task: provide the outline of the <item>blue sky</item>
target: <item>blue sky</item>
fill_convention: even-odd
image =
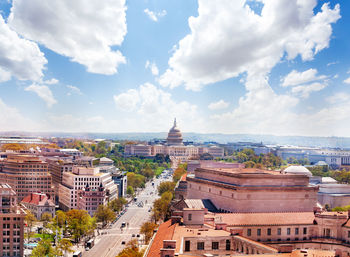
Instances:
[[[0,131],[132,132],[149,132],[168,131],[175,116],[182,130],[188,132],[213,133],[240,133],[323,136],[349,136],[348,129],[350,122],[350,37],[348,31],[350,4],[346,1],[256,1],[203,0],[163,1],[124,1],[120,0],[84,1],[53,0],[48,4],[41,0],[0,0],[1,17],[0,22]]]

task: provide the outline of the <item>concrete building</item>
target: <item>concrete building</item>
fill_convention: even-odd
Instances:
[[[187,199],[210,199],[218,209],[228,212],[265,212],[312,211],[317,205],[317,196],[318,186],[310,185],[308,174],[299,173],[295,174],[290,173],[255,169],[211,169],[197,168],[194,173],[187,175]]]
[[[108,202],[118,197],[118,188],[112,179],[112,176],[108,173],[101,173],[98,166],[94,168],[90,167],[73,167],[73,172],[67,172],[63,174],[62,183],[59,187],[59,205],[63,210],[67,210],[74,209],[78,208],[78,192],[85,189],[88,184],[91,191],[98,190],[101,184],[105,191],[105,202]]]
[[[267,213],[227,213],[213,214],[202,208],[184,208],[184,210],[173,212],[172,219],[160,225],[156,234],[145,253],[147,257],[201,256],[205,257],[212,256],[238,256],[242,255],[265,256],[283,256],[318,257],[334,256],[347,257],[350,253],[348,217],[347,213],[327,212],[299,212]]]
[[[17,194],[17,201],[20,202],[28,193],[33,192],[38,192],[50,195],[51,199],[54,195],[54,192],[51,179],[52,180],[51,176],[48,171],[48,163],[40,160],[39,157],[31,155],[9,155],[7,159],[3,163],[3,167],[0,173],[0,180],[4,183],[8,183],[11,187]]]
[[[53,218],[55,215],[55,204],[53,200],[48,196],[46,194],[38,193],[29,193],[21,202],[21,204],[33,213],[39,221],[42,217],[43,212],[44,213],[49,213]]]
[[[24,221],[25,213],[22,208],[17,205],[17,199],[15,191],[7,184],[2,183],[0,186],[0,256],[7,256],[22,257],[24,250]]]
[[[209,160],[188,160],[187,165],[187,170],[189,173],[193,173],[195,169],[200,168],[211,168],[218,169],[223,168],[221,169],[238,168],[243,168],[246,166],[242,163],[233,163],[217,161]]]
[[[78,200],[77,205],[79,210],[85,210],[89,213],[90,217],[94,215],[99,205],[106,205],[107,201],[107,199],[105,196],[106,193],[101,183],[98,189],[90,189],[90,188],[89,184],[86,184],[85,188],[81,190],[78,191]]]
[[[126,193],[127,187],[127,176],[123,174],[119,173],[116,173],[112,174],[112,179],[117,186],[118,184],[118,189],[119,197],[124,197],[128,194]]]

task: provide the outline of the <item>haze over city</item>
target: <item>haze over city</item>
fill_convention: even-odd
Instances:
[[[183,132],[216,133],[234,133],[321,136],[347,136],[350,123],[350,60],[348,24],[350,7],[348,1],[216,1],[96,1],[50,1],[50,5],[41,0],[0,0],[0,131],[110,132],[166,132],[176,116]]]

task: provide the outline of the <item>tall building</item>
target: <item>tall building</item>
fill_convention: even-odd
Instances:
[[[24,251],[23,247],[24,239],[24,221],[25,213],[17,204],[15,191],[7,184],[0,184],[0,256],[12,256],[16,257],[18,256],[22,257]]]
[[[17,201],[19,202],[27,195],[32,192],[38,192],[50,195],[52,199],[54,195],[54,191],[52,185],[52,180],[51,176],[48,171],[48,164],[37,157],[32,155],[9,155],[3,163],[3,167],[0,173],[0,180],[4,183],[6,183],[10,185],[12,189],[16,192],[17,196]]]
[[[172,145],[183,145],[183,141],[182,134],[179,128],[177,128],[176,119],[177,118],[175,118],[173,127],[170,129],[168,134],[167,141],[167,145],[171,146]]]
[[[90,188],[89,184],[86,184],[85,188],[81,190],[78,191],[78,198],[77,205],[79,210],[85,210],[90,214],[88,215],[93,216],[97,209],[99,205],[106,205],[107,201],[106,197],[105,196],[106,193],[101,183],[98,189],[90,189]]]
[[[118,196],[118,186],[114,182],[110,173],[104,173],[100,172],[99,167],[91,168],[93,167],[73,167],[73,172],[65,172],[63,175],[62,182],[59,186],[59,206],[64,210],[76,209],[79,207],[78,202],[79,192],[84,189],[88,186],[90,191],[98,191],[102,183],[105,193],[105,202],[107,202],[117,198]]]

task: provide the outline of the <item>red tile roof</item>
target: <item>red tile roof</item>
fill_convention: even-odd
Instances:
[[[29,193],[22,201],[22,203],[28,203],[30,204],[42,206],[46,204],[47,201],[50,206],[55,206],[55,205],[51,199],[50,200],[46,194],[38,193]]]
[[[161,255],[160,249],[164,248],[163,247],[163,240],[171,240],[173,236],[174,230],[177,224],[171,225],[171,220],[168,220],[160,225],[147,255],[147,257],[160,257]]]
[[[315,217],[314,212],[283,212],[277,213],[229,213],[227,214],[221,213],[213,215],[216,222],[225,223],[230,226],[244,226],[265,225],[279,225],[302,224],[313,224]]]

